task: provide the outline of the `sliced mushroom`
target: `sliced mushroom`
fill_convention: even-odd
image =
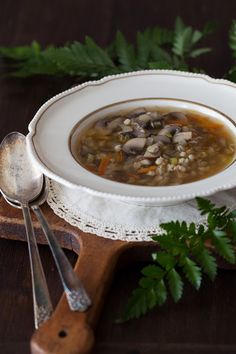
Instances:
[[[123,125],[121,127],[122,130],[118,133],[124,135],[125,135],[133,132],[133,128],[131,126]]]
[[[157,143],[150,146],[147,147],[147,151],[154,154],[158,152],[159,150],[160,149],[158,144]]]
[[[120,125],[123,120],[121,117],[117,117],[119,118],[113,119],[112,120],[107,122],[107,128],[112,131],[113,131],[120,126]]]
[[[159,121],[163,119],[163,115],[157,112],[150,112],[150,114],[149,114],[152,121]]]
[[[160,157],[160,151],[156,152],[155,154],[148,151],[146,151],[143,156],[145,158],[150,159],[148,158],[152,159],[157,158],[159,155]]]
[[[140,161],[140,164],[143,166],[150,166],[151,164],[150,160],[148,159],[144,159]]]
[[[117,129],[119,127],[123,120],[121,117],[118,117],[114,119],[107,118],[99,120],[96,122],[95,127],[97,129],[104,135],[107,135],[111,133]]]
[[[146,113],[146,109],[143,107],[139,108],[138,108],[128,113],[127,117],[130,118],[134,118],[142,114],[145,114]]]
[[[127,153],[128,154],[135,154],[141,151],[142,151],[145,146],[146,142],[146,138],[135,138],[128,140],[123,146],[123,151]]]
[[[80,153],[81,157],[87,157],[90,152],[90,150],[88,146],[84,144],[82,145],[81,145],[80,149]]]
[[[151,136],[147,138],[147,142],[146,142],[148,146],[153,144],[154,143],[154,139],[153,136]]]
[[[171,143],[171,138],[170,138],[165,135],[156,135],[158,136],[154,136],[154,142],[161,144],[167,144]]]
[[[163,155],[163,157],[168,158],[177,156],[176,155],[176,150],[170,149],[168,149]]]
[[[100,119],[102,120],[98,120],[95,125],[95,129],[99,130],[99,132],[103,135],[107,135],[111,133],[111,131],[107,126],[108,120],[106,119]]]
[[[169,112],[171,113],[167,114],[173,118],[175,118],[179,120],[183,120],[187,121],[187,117],[186,116],[183,112]]]
[[[170,112],[168,113],[163,116],[165,120],[166,119],[174,119],[179,120],[183,122],[187,122],[187,118],[185,114],[181,112]]]
[[[173,139],[173,143],[177,143],[181,144],[186,142],[188,140],[192,139],[192,132],[190,131],[188,132],[181,132],[174,135]]]
[[[154,128],[152,129],[158,128],[162,125],[161,120],[162,122],[162,115],[160,113],[156,112],[147,112],[144,116],[148,116],[149,118],[149,119],[145,117],[144,120],[146,120],[146,125],[144,126],[148,126],[150,128]]]
[[[142,165],[141,166],[141,161],[135,161],[133,164],[134,169],[138,170]]]
[[[135,117],[135,122],[136,122],[142,127],[146,127],[149,122],[151,119],[150,115],[146,114],[143,114],[139,115],[136,119]]]
[[[159,131],[158,135],[166,136],[170,138],[177,132],[179,132],[181,128],[177,125],[173,124],[169,125],[167,125],[162,129]]]
[[[144,137],[142,138],[146,137],[147,133],[147,130],[146,132],[144,128],[143,130],[143,126],[142,128],[138,123],[134,123],[132,124],[134,136],[137,137]]]

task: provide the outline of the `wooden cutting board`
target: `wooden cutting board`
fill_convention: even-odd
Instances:
[[[138,259],[150,259],[150,253],[156,249],[156,244],[149,242],[136,242],[114,241],[83,232],[72,226],[62,219],[56,216],[48,206],[44,205],[42,209],[54,232],[62,247],[72,250],[79,255],[77,262],[74,269],[79,276],[85,286],[92,301],[92,306],[84,313],[70,311],[65,296],[62,296],[50,320],[43,324],[39,329],[35,331],[31,339],[31,352],[34,354],[86,354],[91,352],[94,342],[94,330],[106,298],[106,294],[120,256],[125,251],[132,248],[132,252],[125,254],[130,258],[122,257],[122,262],[126,264],[134,261]],[[8,239],[26,241],[25,229],[21,211],[10,206],[0,196],[0,237]],[[38,222],[32,214],[37,239],[38,243],[46,244],[47,242]],[[218,258],[218,267],[225,269],[235,269],[236,265],[229,265]]]
[[[92,300],[92,306],[84,313],[70,311],[65,296],[62,296],[50,320],[43,324],[40,329],[36,330],[31,340],[31,350],[33,354],[82,354],[89,353],[93,347],[94,339],[94,329],[105,300],[106,294],[119,258],[122,253],[129,248],[134,248],[142,251],[137,253],[143,257],[143,250],[149,251],[154,246],[149,242],[136,242],[114,241],[83,232],[56,216],[48,206],[44,205],[42,209],[62,247],[70,249],[79,254],[77,262],[74,269],[79,276]],[[23,219],[21,211],[8,205],[2,197],[0,199],[0,237],[8,239],[26,241],[26,238]],[[38,243],[46,244],[46,240],[36,219],[33,217],[34,224]],[[135,252],[131,252],[134,258]]]

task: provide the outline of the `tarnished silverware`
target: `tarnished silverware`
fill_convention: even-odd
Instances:
[[[58,270],[69,306],[72,311],[85,311],[91,305],[91,301],[83,285],[78,277],[75,273],[72,267],[60,246],[58,242],[50,228],[39,206],[43,202],[46,200],[47,194],[47,188],[46,184],[44,179],[44,181],[41,193],[36,199],[30,202],[30,207],[34,212],[40,223],[50,247],[52,253]],[[13,200],[6,195],[5,194],[5,198],[13,207],[22,207],[19,203]]]
[[[0,145],[0,187],[1,191],[8,199],[20,204],[23,213],[26,229],[30,262],[33,295],[34,313],[35,327],[37,328],[50,317],[53,310],[51,301],[39,254],[36,240],[33,228],[28,204],[40,194],[43,184],[43,177],[32,164],[26,152],[26,147],[25,138],[21,133],[14,132],[7,135]]]

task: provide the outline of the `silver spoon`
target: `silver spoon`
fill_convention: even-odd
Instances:
[[[28,203],[29,207],[36,204],[39,206],[40,206],[45,203],[45,202],[47,198],[47,188],[44,186],[45,182],[44,180],[43,187],[43,188],[40,194],[33,200]],[[18,209],[22,209],[21,204],[19,202],[13,201],[6,197],[6,196],[1,190],[1,193],[3,197],[6,201],[9,204],[13,207]]]
[[[7,135],[2,142],[0,146],[0,188],[2,192],[7,198],[20,204],[22,209],[26,228],[31,271],[33,296],[34,313],[35,327],[37,328],[50,317],[53,310],[49,293],[39,254],[34,232],[31,219],[28,203],[39,195],[42,189],[43,183],[43,177],[32,164],[26,152],[26,144],[24,135],[14,132]]]
[[[69,306],[72,311],[79,311],[84,312],[91,305],[91,301],[86,292],[82,284],[77,276],[55,237],[48,224],[39,206],[45,202],[48,193],[46,184],[44,181],[44,187],[42,192],[36,199],[29,203],[29,205],[34,212],[40,223],[50,247],[52,253],[59,273]],[[12,201],[3,195],[6,201],[12,206],[17,208],[21,208],[20,204]]]
[[[72,311],[79,311],[84,312],[91,305],[91,301],[86,292],[81,282],[78,277],[75,273],[70,263],[65,255],[53,233],[50,228],[39,206],[46,200],[47,196],[47,188],[46,183],[44,177],[43,180],[44,181],[41,193],[36,199],[30,202],[30,207],[34,212],[40,223],[50,247],[52,253],[58,270],[69,306]],[[13,200],[7,196],[4,196],[7,202],[11,204],[12,206],[21,208],[21,205]],[[25,153],[28,157],[27,151]]]

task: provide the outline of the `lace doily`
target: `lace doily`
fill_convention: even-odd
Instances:
[[[147,207],[131,205],[124,202],[93,196],[87,192],[74,190],[59,184],[53,180],[48,180],[49,187],[48,204],[58,216],[62,218],[72,225],[77,227],[83,231],[114,240],[137,241],[151,241],[150,235],[156,234],[160,234],[162,231],[159,224],[173,220],[186,221],[187,223],[194,222],[197,224],[206,222],[205,218],[200,215],[197,209],[195,200],[173,206],[157,207]],[[231,190],[220,192],[208,198],[216,204],[221,205],[226,205],[231,208],[236,207],[236,188]]]

